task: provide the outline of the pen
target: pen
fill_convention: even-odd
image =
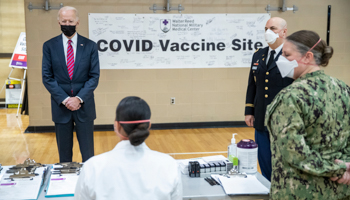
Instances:
[[[216,185],[212,183],[209,179],[210,178],[204,178],[211,186]]]
[[[220,185],[214,178],[210,177],[210,178],[216,185]]]

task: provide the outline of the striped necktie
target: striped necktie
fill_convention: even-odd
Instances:
[[[67,68],[70,79],[72,80],[74,67],[74,53],[72,45],[71,46],[72,41],[70,40],[68,41],[67,54]]]

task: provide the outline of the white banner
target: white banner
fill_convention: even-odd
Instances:
[[[132,69],[207,68],[249,67],[251,62],[252,56],[256,49],[268,46],[264,39],[264,30],[266,22],[270,18],[270,14],[136,14],[120,14],[89,13],[89,38],[98,44],[100,64],[101,69]]]

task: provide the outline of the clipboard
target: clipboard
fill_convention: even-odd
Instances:
[[[229,178],[221,176],[220,175],[219,179],[224,190],[227,195],[265,195],[269,194],[269,189],[264,186],[255,176],[251,175],[247,175],[247,177],[245,178],[236,177],[234,178]]]

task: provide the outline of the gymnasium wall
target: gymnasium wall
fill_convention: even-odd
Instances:
[[[134,70],[101,70],[99,86],[95,91],[97,118],[94,124],[112,124],[115,117],[115,109],[119,101],[125,96],[134,95],[144,98],[151,106],[153,123],[202,122],[229,121],[244,121],[245,96],[248,78],[249,68],[223,68],[221,69],[156,69]],[[350,84],[350,69],[348,65],[350,61],[350,15],[348,11],[350,7],[350,0],[287,0],[287,7],[295,5],[300,9],[295,14],[291,11],[283,12],[271,11],[271,17],[283,17],[288,23],[288,33],[292,33],[298,30],[305,29],[316,31],[322,38],[326,40],[327,18],[328,5],[332,5],[330,44],[334,48],[335,54],[325,71],[332,76],[336,77]],[[57,10],[46,11],[42,10],[36,10],[30,11],[26,8],[30,1],[34,4],[43,4],[43,0],[25,0],[25,24],[27,36],[28,64],[28,78],[30,126],[52,126],[51,115],[50,95],[42,84],[41,72],[42,46],[45,41],[61,33],[57,20]],[[165,5],[166,0],[74,0],[50,0],[51,5],[63,4],[76,7],[80,13],[80,25],[77,30],[79,34],[88,37],[88,13],[153,13],[148,9],[152,4]],[[209,13],[266,13],[265,8],[269,3],[272,7],[281,6],[281,0],[171,0],[172,5],[182,4],[185,9],[184,14]],[[176,97],[176,105],[170,105],[170,97]],[[0,29],[0,34],[5,35]],[[1,21],[5,21],[1,15]],[[170,13],[177,13],[175,10]],[[0,41],[4,43],[4,38]]]

